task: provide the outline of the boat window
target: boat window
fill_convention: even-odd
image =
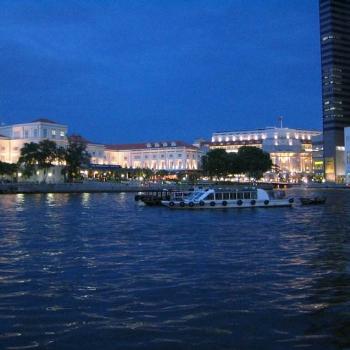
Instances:
[[[244,199],[250,199],[250,192],[244,192]]]
[[[236,196],[237,198],[236,193],[237,192],[234,192],[230,193],[230,199],[236,200]]]
[[[238,192],[237,195],[237,199],[243,199],[243,192]]]
[[[255,191],[253,192],[251,192],[251,198],[253,199],[257,199],[257,192]]]
[[[214,200],[214,195],[215,194],[211,193],[207,195],[208,196],[204,198],[207,200]]]
[[[230,193],[223,193],[223,199],[226,200],[230,199]]]
[[[222,200],[222,195],[224,194],[220,193],[216,193],[215,196],[216,200]]]

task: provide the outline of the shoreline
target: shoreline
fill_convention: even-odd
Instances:
[[[113,193],[130,192],[134,193],[141,192],[167,190],[186,191],[196,185],[184,184],[142,184],[144,185],[130,183],[130,184],[113,183],[105,182],[85,182],[83,183],[58,183],[60,184],[44,183],[37,184],[31,183],[12,183],[0,184],[0,194],[36,194],[59,193]],[[330,184],[312,184],[308,185],[296,185],[289,187],[295,189],[316,190],[339,189],[350,189],[350,188],[344,185]],[[212,187],[223,186],[222,184],[207,184]],[[264,183],[259,186],[264,188]]]
[[[161,185],[157,184],[153,185],[144,185],[144,186],[132,184],[101,183],[72,183],[48,184],[14,183],[16,184],[11,183],[7,184],[0,184],[0,194],[36,194],[59,193],[113,193],[130,192],[157,191],[166,189],[173,190],[186,190],[192,186],[176,185]]]

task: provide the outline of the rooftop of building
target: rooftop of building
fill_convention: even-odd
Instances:
[[[192,144],[186,143],[182,141],[161,141],[157,142],[136,143],[130,144],[120,144],[106,145],[106,148],[112,150],[132,150],[139,149],[137,150],[145,149],[149,149],[170,148],[178,148],[182,147],[189,148],[197,150],[197,147],[193,146]]]
[[[91,141],[80,135],[76,134],[72,134],[68,137],[72,140],[76,142],[81,142],[86,144],[104,146],[103,144]]]
[[[264,127],[266,128],[248,129],[239,130],[219,131],[213,132],[213,135],[216,134],[239,133],[255,133],[273,131],[277,132],[278,131],[284,131],[288,132],[292,131],[303,132],[322,133],[321,132],[320,130],[312,129],[288,128],[290,127]]]
[[[38,122],[52,124],[60,124],[56,122],[46,118],[39,118],[32,121],[34,123]]]

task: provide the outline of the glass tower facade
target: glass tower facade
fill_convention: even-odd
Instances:
[[[350,0],[319,0],[321,43],[322,85],[323,109],[324,155],[324,166],[326,179],[330,181],[341,181],[344,177],[345,172],[344,165],[344,128],[350,125]]]

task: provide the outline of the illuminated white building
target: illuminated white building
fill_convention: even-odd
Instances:
[[[37,143],[45,139],[48,139],[54,141],[61,146],[66,146],[67,142],[67,126],[65,125],[56,123],[50,120],[41,118],[29,123],[16,124],[4,126],[0,126],[0,161],[12,163],[16,163],[19,158],[21,148],[27,143],[33,142]]]
[[[195,170],[199,168],[201,158],[201,154],[198,148],[190,144],[185,143],[181,141],[166,141],[149,143],[111,145],[105,145],[96,143],[83,139],[87,145],[87,150],[91,157],[91,163],[97,165],[117,165],[124,168],[147,168],[157,170]],[[38,119],[29,123],[17,124],[0,127],[0,161],[11,163],[16,163],[19,158],[21,149],[25,143],[33,142],[38,143],[44,139],[48,139],[54,141],[60,146],[66,147],[68,143],[67,135],[68,127],[65,125],[57,123],[47,119]],[[54,176],[55,170],[50,173],[53,181],[58,179]]]
[[[239,148],[243,146],[254,146],[260,148],[264,151],[269,153],[273,163],[281,172],[294,173],[312,173],[313,169],[312,156],[312,138],[321,135],[321,131],[271,127],[268,128],[244,131],[220,132],[213,133],[211,141],[205,145],[210,149],[223,148],[228,152],[238,152]]]
[[[125,168],[146,168],[156,170],[196,170],[200,167],[201,154],[198,148],[190,144],[185,143],[181,141],[164,141],[162,142],[133,144],[115,145],[106,146],[106,163],[114,165],[118,164]]]

